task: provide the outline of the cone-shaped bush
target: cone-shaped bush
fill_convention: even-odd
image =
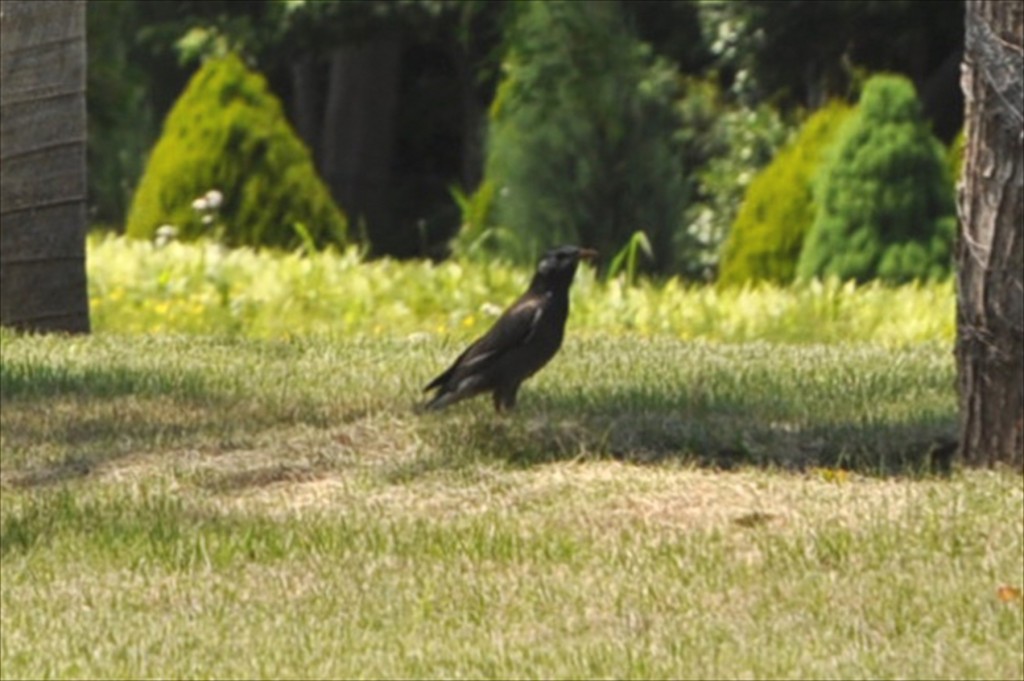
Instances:
[[[794,141],[779,152],[769,165],[752,180],[723,249],[719,282],[724,285],[735,285],[750,281],[768,280],[779,283],[789,283],[794,279],[797,263],[805,237],[815,218],[812,181],[829,147],[835,140],[841,125],[853,110],[841,101],[834,101],[815,112],[804,124]]]
[[[347,222],[314,169],[309,152],[290,127],[277,100],[261,75],[248,70],[238,57],[233,55],[207,61],[196,73],[167,116],[162,133],[151,154],[130,210],[127,226],[128,235],[149,239],[162,224],[173,224],[182,238],[191,239],[215,229],[228,245],[271,246],[289,248],[312,241],[316,246],[345,243]],[[192,204],[212,190],[224,197],[217,208],[201,202]]]
[[[954,198],[943,147],[928,131],[912,83],[902,76],[882,75],[871,78],[866,84],[859,105],[821,169],[816,186],[817,217],[804,243],[797,269],[799,278],[834,276],[861,281],[877,278],[894,283],[942,277],[950,273],[951,249],[956,224]]]
[[[649,50],[630,33],[616,3],[536,2],[517,4],[503,80],[492,103],[485,174],[493,189],[492,225],[472,225],[474,232],[461,241],[475,241],[474,234],[486,235],[487,227],[502,227],[492,248],[523,262],[532,262],[538,252],[558,242],[581,243],[610,254],[619,250],[637,230],[649,235],[659,266],[666,269],[672,259],[672,237],[681,225],[686,199],[677,141],[678,119],[674,104],[677,93],[675,72],[652,57]]]

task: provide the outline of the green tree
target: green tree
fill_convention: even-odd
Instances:
[[[161,224],[173,224],[184,238],[194,238],[208,229],[201,218],[216,217],[226,244],[291,247],[311,240],[318,245],[345,243],[347,222],[316,173],[307,150],[286,122],[279,101],[269,92],[264,78],[246,68],[238,57],[231,55],[207,61],[196,73],[165,120],[163,132],[150,157],[130,211],[127,230],[131,236],[150,239]],[[214,189],[224,197],[215,215],[198,214],[192,203]]]
[[[617,3],[546,2],[521,4],[509,36],[510,49],[504,64],[505,74],[491,108],[485,178],[493,184],[495,221],[514,236],[501,246],[502,252],[522,261],[532,260],[540,249],[557,242],[581,243],[611,254],[624,245],[635,231],[647,232],[661,268],[668,268],[673,259],[672,236],[681,223],[686,198],[676,142],[672,139],[679,122],[673,104],[676,94],[675,70],[659,60],[625,28]]]
[[[134,2],[87,2],[86,7],[88,41],[86,94],[88,121],[87,151],[88,175],[88,205],[90,221],[122,230],[132,195],[144,168],[146,153],[154,141],[158,130],[147,94],[147,73],[135,57],[130,36],[137,30],[139,6]]]
[[[90,215],[96,220],[121,226],[144,166],[146,153],[158,139],[161,123],[194,72],[197,59],[235,52],[267,78],[271,90],[280,97],[293,127],[309,149],[321,178],[378,254],[442,256],[449,236],[459,227],[448,189],[453,183],[470,190],[478,184],[482,170],[484,121],[497,81],[505,2],[463,2],[459,0],[418,0],[325,2],[318,0],[121,0],[88,3],[90,42],[90,170]]]
[[[804,0],[732,0],[699,4],[707,33],[714,37],[711,50],[718,56],[717,67],[736,92],[751,102],[769,101],[786,109],[801,106],[815,109],[832,97],[855,97],[864,73],[897,72],[909,76],[922,93],[926,113],[944,141],[952,139],[962,122],[957,64],[963,44],[963,0],[834,0],[827,2]]]
[[[808,118],[793,141],[778,153],[769,165],[752,180],[723,250],[719,282],[728,285],[760,280],[788,283],[793,280],[804,239],[814,220],[815,214],[812,181],[831,143],[852,109],[842,101],[834,100]]]
[[[160,125],[195,70],[195,64],[182,59],[195,44],[183,39],[196,26],[216,26],[209,34],[211,38],[229,36],[231,45],[264,43],[256,38],[261,20],[275,0],[99,0],[86,3],[88,42],[88,145],[89,219],[95,223],[123,230],[132,197],[144,170],[147,154],[159,137]]]
[[[945,276],[950,272],[952,243],[956,222],[953,193],[942,146],[931,134],[923,118],[913,85],[903,76],[881,75],[869,79],[855,114],[844,128],[831,156],[822,167],[816,197],[818,207],[814,223],[806,239],[797,268],[800,278],[835,275],[842,279],[868,280],[876,277],[894,283]]]

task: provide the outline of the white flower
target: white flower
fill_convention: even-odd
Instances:
[[[217,210],[221,205],[223,200],[223,196],[221,192],[215,189],[209,190],[205,196],[206,203],[211,210]]]
[[[493,303],[489,302],[486,302],[481,305],[480,310],[483,314],[496,317],[500,315],[503,311],[501,307]]]
[[[179,232],[175,226],[168,224],[164,224],[157,229],[155,235],[155,245],[157,249],[162,248],[174,240]]]
[[[213,216],[211,215],[204,215],[201,220],[202,224],[206,226],[209,226],[213,221]]]
[[[191,205],[193,209],[198,212],[202,212],[206,210],[208,206],[208,202],[206,197],[199,197],[193,201]]]

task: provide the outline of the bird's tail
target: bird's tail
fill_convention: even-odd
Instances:
[[[423,402],[417,404],[416,411],[422,413],[422,412],[435,411],[442,409],[459,399],[455,393],[439,391],[432,397]]]

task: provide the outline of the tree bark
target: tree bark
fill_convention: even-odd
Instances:
[[[1024,250],[1024,170],[1021,165],[1024,154],[1024,1],[974,0],[966,4],[965,51],[962,75],[968,133],[964,169],[958,191],[961,231],[957,246],[957,374],[960,404],[960,455],[968,466],[989,466],[1001,462],[1024,469]]]
[[[389,233],[392,219],[391,170],[395,138],[395,124],[398,95],[401,44],[398,36],[378,36],[366,42],[339,46],[331,55],[328,88],[322,132],[323,137],[321,172],[335,199],[347,215],[353,228],[363,221],[371,235]]]
[[[85,1],[0,0],[0,324],[35,331],[89,332],[89,323],[85,265],[86,200],[86,100]]]
[[[290,64],[290,72],[292,88],[291,102],[292,106],[292,116],[295,123],[296,131],[307,146],[319,169],[322,152],[319,142],[319,123],[317,119],[318,101],[313,57],[311,53],[305,53],[294,59]]]
[[[459,86],[459,95],[462,120],[462,144],[460,178],[462,188],[467,194],[476,190],[482,179],[484,150],[485,109],[477,99],[475,84],[476,75],[468,56],[464,51],[454,48],[451,52]]]

